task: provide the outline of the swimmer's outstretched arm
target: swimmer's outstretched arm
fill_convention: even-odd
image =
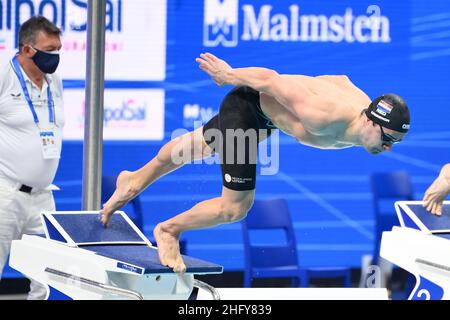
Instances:
[[[223,60],[209,53],[205,53],[195,60],[199,63],[199,67],[211,76],[215,83],[220,86],[228,84],[236,86],[248,86],[258,91],[263,92],[272,96],[279,102],[286,107],[292,112],[296,113],[295,106],[302,103],[311,96],[311,92],[299,82],[293,80],[289,77],[278,74],[276,71],[270,69],[257,67],[239,68],[233,68]]]
[[[433,214],[440,215],[442,214],[442,204],[445,199],[450,193],[450,162],[442,168],[439,175],[427,190],[423,199],[423,205],[427,210]]]

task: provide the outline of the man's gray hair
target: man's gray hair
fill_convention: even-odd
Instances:
[[[25,44],[30,44],[34,45],[36,41],[37,36],[39,32],[43,32],[50,35],[60,36],[62,32],[58,27],[46,18],[42,16],[33,16],[22,24],[19,31],[19,49],[21,50]]]

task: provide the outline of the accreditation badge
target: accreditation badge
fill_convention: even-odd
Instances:
[[[43,154],[43,158],[46,159],[59,159],[60,157],[60,153],[57,147],[56,142],[55,135],[53,131],[40,131],[40,136],[41,146]]]

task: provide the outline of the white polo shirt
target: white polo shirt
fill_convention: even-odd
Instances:
[[[41,144],[40,131],[34,119],[25,97],[19,80],[12,66],[11,60],[0,70],[0,177],[5,177],[10,180],[38,189],[42,189],[51,185],[58,167],[59,159],[44,159]],[[61,152],[62,136],[62,131],[64,124],[63,102],[62,95],[63,88],[61,79],[54,74],[46,75],[42,89],[38,88],[28,77],[22,68],[24,78],[39,121],[39,125],[41,129],[54,127],[55,141],[57,148]],[[47,95],[47,86],[50,86],[54,107],[55,125],[50,125]]]

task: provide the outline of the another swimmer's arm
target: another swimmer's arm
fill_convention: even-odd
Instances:
[[[450,163],[444,166],[441,170],[439,175],[432,184],[427,190],[423,199],[423,205],[430,213],[438,215],[442,215],[442,206],[443,202],[450,192]]]

